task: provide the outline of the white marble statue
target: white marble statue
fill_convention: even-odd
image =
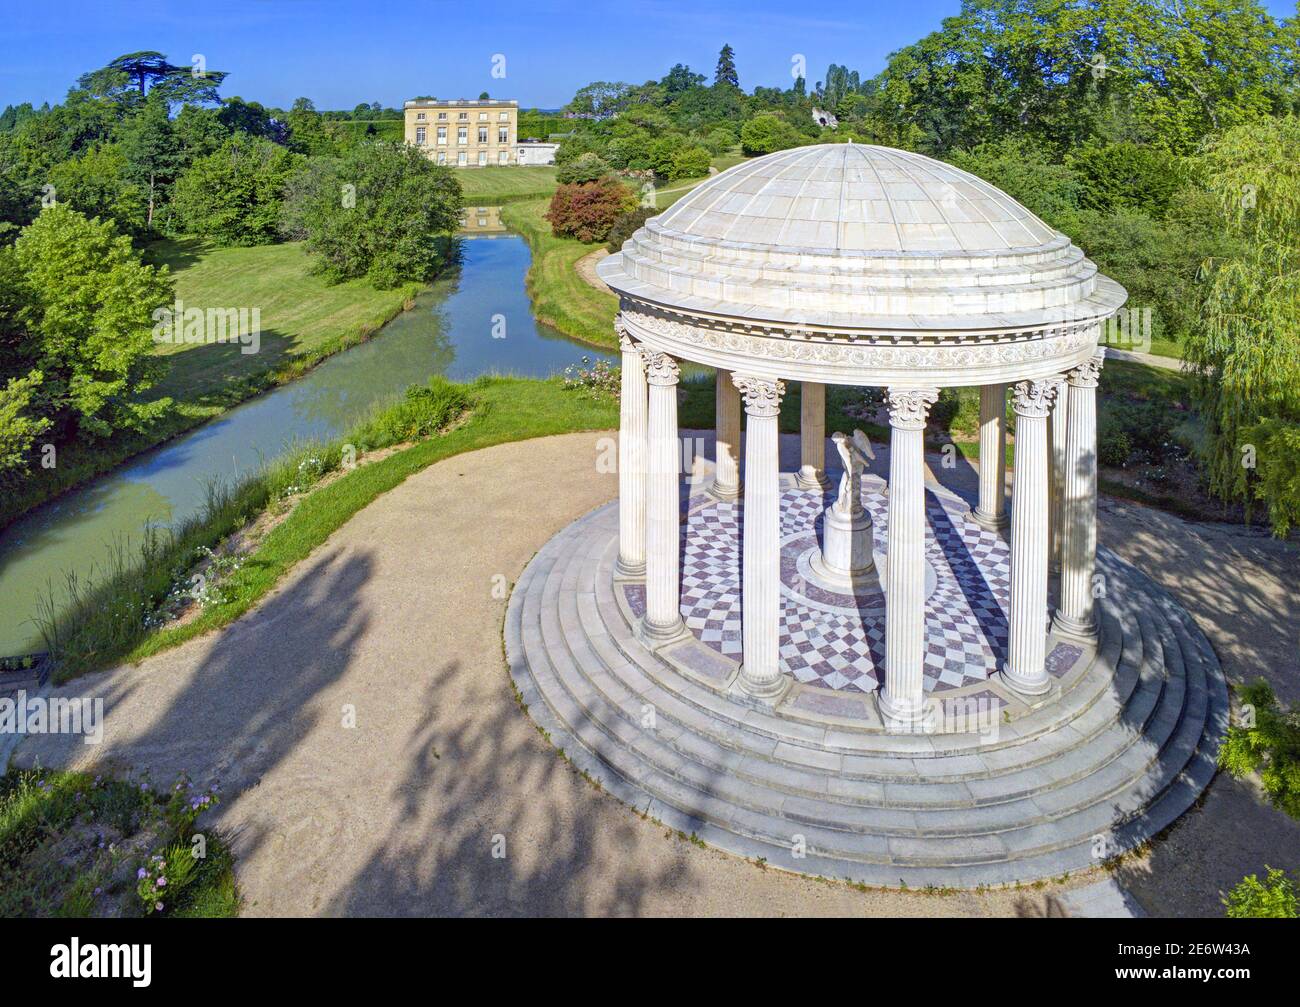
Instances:
[[[841,432],[833,434],[832,439],[839,453],[844,470],[840,483],[838,496],[833,508],[845,517],[856,515],[864,511],[861,499],[862,480],[868,461],[876,459],[869,440],[862,430],[855,429],[851,439]]]

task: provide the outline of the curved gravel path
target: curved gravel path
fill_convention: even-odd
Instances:
[[[183,768],[199,782],[219,781],[225,796],[213,820],[232,837],[248,915],[288,914],[1063,915],[1078,907],[1100,913],[1119,904],[1111,886],[941,895],[869,891],[781,874],[678,839],[593,788],[556,756],[514,700],[503,659],[501,629],[510,586],[537,549],[568,522],[616,495],[616,478],[595,473],[599,434],[576,434],[495,447],[432,465],[360,512],[286,578],[258,608],[221,633],[207,635],[139,664],[77,679],[58,692],[106,698],[105,740],[99,747],[60,737],[30,738],[18,748],[16,763],[148,771],[162,784]],[[1110,543],[1176,591],[1211,634],[1230,672],[1273,650],[1296,697],[1296,612],[1271,610],[1294,584],[1295,548],[1221,526],[1195,526],[1140,508],[1108,503],[1102,526]],[[1215,886],[1264,864],[1295,868],[1298,830],[1231,781],[1222,813],[1213,812],[1221,779],[1203,810],[1180,823],[1132,884],[1162,913],[1218,903]],[[1222,827],[1234,827],[1245,848],[1221,868],[1217,847]],[[1263,630],[1289,633],[1291,649],[1260,635]],[[1211,545],[1232,569],[1202,562]],[[1177,858],[1160,851],[1190,836]],[[945,473],[959,485],[970,472]],[[1182,564],[1203,563],[1190,578]]]

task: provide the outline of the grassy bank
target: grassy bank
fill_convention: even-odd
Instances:
[[[460,182],[465,206],[486,205],[497,205],[522,200],[532,200],[550,196],[557,186],[556,167],[543,165],[531,166],[508,165],[460,169],[456,171],[456,178]]]
[[[547,199],[512,203],[502,208],[502,222],[527,237],[532,253],[532,262],[527,277],[527,287],[536,317],[567,335],[602,348],[617,348],[617,341],[613,329],[618,301],[614,296],[591,286],[577,273],[576,262],[601,246],[553,236],[548,222],[542,218],[549,206]]]
[[[238,914],[240,900],[233,873],[233,859],[224,840],[207,829],[196,843],[195,819],[216,801],[216,794],[196,792],[184,778],[157,790],[147,780],[119,781],[73,772],[40,771],[0,774],[0,917],[230,917]]]
[[[159,344],[156,351],[167,361],[169,371],[154,391],[188,405],[229,407],[232,398],[248,397],[241,386],[251,386],[254,391],[298,376],[322,359],[364,340],[404,308],[423,286],[413,283],[390,290],[377,290],[363,278],[333,284],[310,272],[312,262],[301,242],[252,247],[214,247],[195,239],[156,242],[149,250],[150,260],[171,269],[178,297],[188,306],[242,306],[260,308],[261,332],[257,353],[243,353],[239,344]]]
[[[249,610],[288,571],[366,504],[431,463],[456,454],[511,441],[581,430],[610,428],[617,424],[618,406],[614,398],[563,388],[560,379],[483,378],[467,386],[434,380],[428,400],[412,408],[409,399],[380,412],[341,441],[305,448],[236,486],[214,491],[204,513],[172,534],[154,536],[134,555],[121,557],[115,570],[99,583],[82,586],[59,616],[41,619],[60,680],[125,660],[133,661],[227,624]],[[229,560],[219,577],[211,570],[202,601],[179,622],[166,618],[179,592],[189,599],[193,572],[211,550],[220,554],[223,541],[260,515],[280,507],[289,511],[248,553]],[[368,462],[365,453],[417,438],[413,445]],[[347,467],[348,445],[357,453],[358,465]]]
[[[256,353],[242,353],[240,344],[157,344],[156,351],[166,363],[166,373],[150,396],[171,396],[176,404],[167,416],[144,431],[121,431],[103,440],[60,444],[55,468],[34,468],[0,503],[0,529],[34,507],[123,463],[127,459],[193,428],[265,390],[298,377],[325,358],[365,340],[406,307],[423,287],[417,283],[386,291],[376,290],[362,279],[332,285],[309,272],[310,260],[299,243],[243,248],[214,248],[195,239],[156,242],[149,248],[149,260],[172,268],[177,296],[189,307],[259,307],[261,315],[260,347]]]

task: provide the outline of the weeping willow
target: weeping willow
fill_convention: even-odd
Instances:
[[[1236,254],[1203,264],[1199,306],[1201,321],[1188,335],[1185,357],[1196,373],[1202,415],[1206,423],[1205,461],[1211,489],[1224,499],[1265,504],[1275,534],[1284,535],[1300,520],[1300,119],[1290,116],[1253,122],[1224,132],[1197,157],[1200,179],[1218,196],[1225,228],[1241,241]]]

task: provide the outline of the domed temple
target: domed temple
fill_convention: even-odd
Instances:
[[[505,631],[512,673],[533,717],[574,760],[635,808],[730,851],[788,869],[876,884],[970,886],[1036,879],[1092,867],[1151,836],[1187,809],[1210,779],[1226,719],[1227,693],[1212,649],[1186,612],[1146,577],[1096,546],[1096,401],[1103,327],[1127,298],[1071,241],[982,179],[916,153],[850,143],[797,148],[746,162],[705,182],[637,232],[597,270],[621,300],[617,328],[622,350],[618,500],[569,526],[535,557],[513,593]],[[978,496],[970,500],[926,477],[925,425],[943,387],[980,387]],[[826,384],[882,388],[889,429],[886,480],[875,472],[876,449],[860,431],[826,440]],[[684,480],[677,386],[682,362],[716,369],[716,441]],[[798,462],[782,472],[779,411],[789,381],[800,382]],[[1006,486],[1008,395],[1015,426],[1011,493]]]

